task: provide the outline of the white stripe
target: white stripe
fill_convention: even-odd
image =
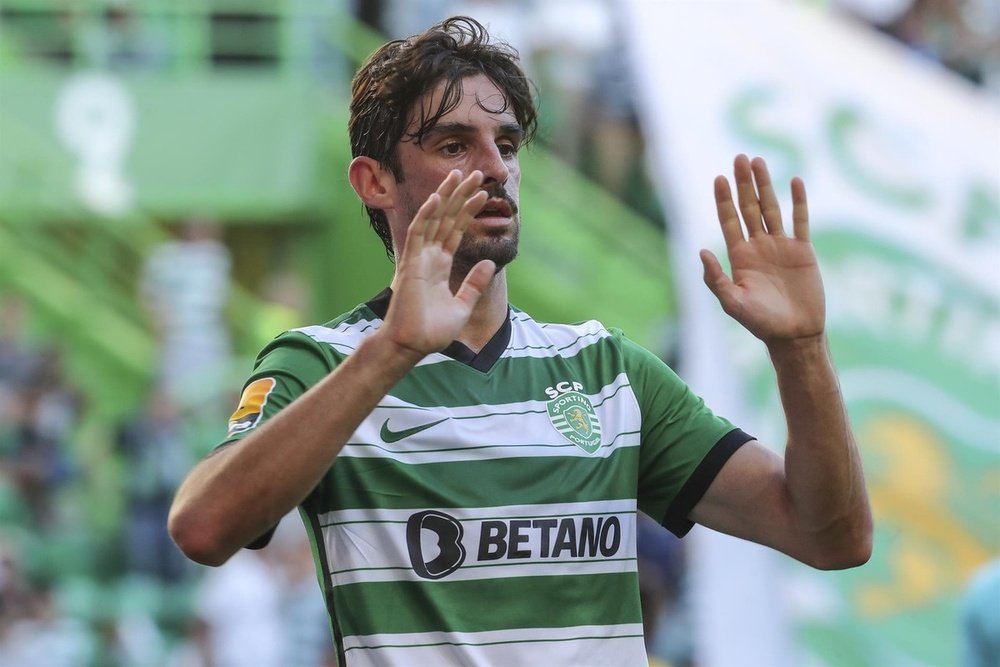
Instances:
[[[602,502],[464,509],[447,509],[442,512],[460,523],[462,530],[461,544],[465,552],[464,562],[457,570],[447,575],[448,582],[528,576],[560,576],[636,572],[636,500]],[[407,540],[407,521],[418,510],[347,510],[320,515],[323,542],[333,569],[331,574],[336,585],[369,582],[400,581],[422,581],[411,565]],[[425,561],[440,554],[433,532],[421,530],[422,544]],[[573,549],[557,542],[560,522],[567,522],[567,528],[572,527]],[[583,527],[584,522],[593,530],[588,541],[597,544],[584,544]],[[508,551],[515,548],[525,553],[522,557],[508,558]],[[515,529],[509,522],[518,519],[526,522]],[[485,545],[485,552],[480,560],[480,544]],[[519,537],[515,546],[513,533],[516,529]],[[546,523],[533,525],[527,522],[534,520]],[[491,539],[483,540],[486,531]]]
[[[358,346],[363,339],[378,329],[381,325],[381,320],[363,320],[358,322],[348,323],[343,323],[334,328],[318,325],[314,325],[293,329],[292,331],[303,334],[320,343],[325,343],[344,353],[350,353]]]
[[[545,401],[528,401],[504,404],[428,409],[405,402],[388,395],[354,433],[338,456],[347,457],[389,459],[408,464],[471,461],[516,457],[548,457],[607,458],[619,449],[639,446],[639,432],[630,432],[641,419],[637,400],[625,374],[621,374],[598,393],[589,395],[600,423],[594,431],[602,436],[601,447],[590,455],[558,431],[549,418]],[[384,423],[395,432],[445,419],[446,420],[414,435],[392,443],[383,442],[380,432]]]
[[[648,665],[643,641],[641,624],[582,626],[562,628],[533,628],[473,633],[421,633],[387,634],[344,637],[348,667],[384,667],[392,665],[432,665],[436,667],[525,667],[541,665],[572,665],[576,667],[644,667]]]
[[[574,325],[556,324],[540,325],[532,319],[515,314],[511,319],[512,325],[511,339],[501,358],[548,358],[556,356],[570,357],[611,335],[600,322],[593,320]],[[317,341],[331,346],[343,353],[348,354],[358,347],[363,339],[378,330],[383,320],[375,319],[341,324],[334,328],[318,325],[314,325],[292,329]],[[450,357],[440,353],[434,353],[417,362],[419,366],[452,361]]]
[[[525,324],[515,318],[510,343],[502,356],[506,358],[550,358],[555,356],[568,357],[574,356],[584,349],[611,335],[600,322],[592,320],[576,325],[550,324],[542,326],[529,319]]]
[[[635,558],[628,560],[576,560],[565,562],[554,559],[550,562],[506,561],[501,565],[468,567],[468,562],[440,580],[449,582],[487,580],[540,576],[579,576],[630,573],[637,571]],[[330,573],[335,586],[362,583],[395,582],[399,581],[414,582],[425,582],[429,580],[417,576],[409,563],[393,569],[337,571]]]

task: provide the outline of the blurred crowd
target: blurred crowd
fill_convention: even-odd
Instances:
[[[231,258],[216,223],[198,218],[182,225],[177,237],[151,253],[139,279],[137,298],[160,345],[160,365],[139,409],[108,428],[92,430],[85,382],[69,372],[60,340],[33,332],[30,309],[13,294],[0,292],[0,667],[325,667],[335,664],[326,616],[314,574],[310,547],[297,517],[285,518],[272,545],[259,552],[244,551],[222,568],[208,570],[191,564],[181,555],[166,534],[166,516],[174,490],[194,461],[215,445],[236,398],[209,381],[221,377],[233,351],[224,308],[230,296]],[[541,142],[656,223],[662,219],[649,181],[629,74],[624,29],[610,0],[326,0],[353,10],[362,20],[392,38],[411,34],[448,15],[468,14],[487,24],[493,34],[518,49],[541,93]],[[997,0],[830,0],[831,8],[863,21],[912,48],[915,57],[933,59],[976,84],[1000,93],[1000,16]],[[683,549],[674,537],[644,521],[640,526],[639,565],[649,648],[655,661],[679,667],[692,664]],[[86,46],[107,67],[158,67],[170,57],[170,45],[145,28],[133,2],[110,2],[105,25],[89,34]],[[115,483],[112,505],[92,510],[89,495],[96,478]],[[115,472],[96,471],[83,442],[96,433],[109,457],[98,460]]]

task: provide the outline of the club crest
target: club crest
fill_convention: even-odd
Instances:
[[[584,395],[575,391],[568,391],[547,402],[547,410],[549,418],[554,427],[571,442],[575,444],[589,454],[593,454],[599,449],[601,442],[601,426],[596,412],[590,400]]]

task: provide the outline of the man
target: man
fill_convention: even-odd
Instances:
[[[724,177],[714,183],[720,220],[734,272],[731,280],[711,253],[703,252],[706,281],[729,314],[767,344],[776,372],[790,432],[784,459],[713,413],[655,356],[595,321],[571,326],[539,323],[507,302],[506,266],[517,252],[519,149],[534,133],[535,114],[529,86],[512,51],[490,43],[480,24],[455,17],[414,38],[385,45],[360,69],[353,84],[350,180],[396,264],[391,289],[324,326],[307,327],[281,335],[261,353],[222,447],[196,466],[177,493],[170,521],[171,533],[186,555],[214,566],[262,536],[297,505],[314,541],[317,565],[341,662],[347,665],[645,665],[634,546],[637,509],[648,514],[680,536],[696,523],[764,544],[821,569],[857,566],[871,554],[871,518],[861,467],[826,346],[822,285],[810,242],[804,186],[793,180],[793,236],[786,236],[764,162],[739,156],[734,164],[739,214]]]

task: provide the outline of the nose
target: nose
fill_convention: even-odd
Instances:
[[[492,142],[488,142],[485,148],[481,153],[480,164],[475,165],[475,168],[481,170],[484,176],[484,184],[496,183],[505,184],[509,177],[510,173],[510,168],[500,150],[499,146]]]

